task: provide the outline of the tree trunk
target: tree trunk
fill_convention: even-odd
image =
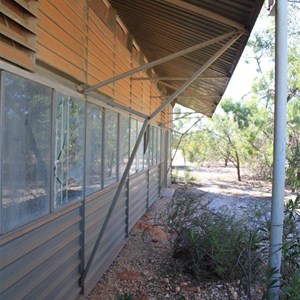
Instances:
[[[227,167],[228,165],[228,157],[226,157],[225,160],[225,165],[223,166]]]
[[[237,162],[236,166],[238,178],[238,181],[243,181],[241,180],[240,165],[239,156],[237,151],[235,151],[236,159],[236,164]]]

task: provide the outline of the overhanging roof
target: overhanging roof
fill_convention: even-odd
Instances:
[[[240,57],[245,47],[251,31],[264,1],[260,0],[220,0],[216,1],[208,0],[115,0],[109,0],[149,61],[153,61],[170,54],[219,36],[235,30],[246,33],[237,41],[179,96],[174,101],[184,106],[211,117],[223,95]],[[160,83],[166,87],[168,95],[182,84],[182,80],[189,77],[228,41],[225,40],[154,67],[157,77],[163,77]],[[177,76],[181,80],[175,80]]]

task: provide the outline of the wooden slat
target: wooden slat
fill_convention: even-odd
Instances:
[[[33,61],[34,60],[30,58],[30,54],[23,51],[19,50],[4,43],[0,42],[0,49],[1,57],[11,62],[16,63],[22,67],[31,71],[35,71],[35,65]]]
[[[80,10],[78,14],[75,14],[68,4],[61,0],[48,0],[47,2],[51,3],[54,8],[59,11],[64,13],[63,15],[66,20],[76,28],[84,34],[86,33],[87,29],[86,27],[85,12],[84,10],[79,8]],[[76,1],[72,1],[74,6],[76,5]]]
[[[107,79],[109,77],[114,75],[113,69],[109,67],[101,60],[96,56],[92,54],[94,53],[89,52],[88,55],[88,72],[91,73],[95,72],[95,70],[91,70],[90,71],[89,66],[91,66],[97,70],[96,72],[101,72],[103,75],[103,80]]]
[[[39,42],[40,42],[47,48],[52,52],[63,59],[68,63],[73,65],[78,68],[84,71],[85,71],[86,67],[86,61],[84,57],[77,54],[70,49],[65,46],[52,36],[46,32],[41,28],[39,28],[38,32]],[[46,60],[49,58],[45,57],[44,59]]]
[[[43,44],[37,43],[37,58],[41,59],[41,60],[45,61],[45,56],[47,59],[47,64],[59,70],[64,72],[82,82],[85,82],[85,72],[72,64],[69,63],[64,59],[56,54],[51,50],[47,49]]]
[[[114,70],[114,64],[115,66],[114,59],[114,55],[112,51],[110,53],[112,54],[109,54],[109,52],[105,52],[108,50],[104,48],[106,47],[98,48],[99,44],[99,42],[97,46],[92,42],[89,41],[88,50],[89,48],[89,53],[91,53],[97,60],[101,60],[106,66],[112,70]],[[101,46],[101,43],[100,44]]]
[[[38,1],[36,0],[31,0],[27,1],[21,0],[13,0],[17,3],[27,11],[31,14],[36,17],[38,17]]]
[[[115,40],[114,39],[114,35],[112,32],[106,25],[97,15],[90,7],[88,11],[89,17],[89,21],[92,21],[92,23],[95,23],[98,28],[99,29],[100,29],[103,34],[111,41]]]
[[[90,38],[90,33],[91,31],[94,35],[94,40],[96,36],[97,38],[97,39],[101,40],[103,44],[105,44],[111,51],[115,51],[113,35],[109,36],[107,36],[104,32],[101,27],[101,22],[96,22],[96,20],[90,19],[89,20],[88,26],[89,28],[89,36]]]
[[[4,25],[0,23],[0,30],[1,34],[23,46],[32,51],[35,52],[35,43],[32,39],[28,39],[25,37],[21,35],[16,33],[15,31]]]
[[[0,2],[0,9],[1,13],[20,25],[24,28],[33,33],[36,34],[37,28],[37,19],[33,17],[29,18],[26,20],[20,18],[16,13],[12,11]]]
[[[72,24],[65,16],[68,12],[63,12],[53,6],[49,1],[41,1],[40,4],[40,11],[59,27],[64,31],[75,39],[80,43],[84,43],[86,46],[86,29],[83,23],[80,27],[80,29]],[[42,20],[40,20],[39,25],[41,27],[46,27],[42,22]],[[54,37],[56,34],[56,32],[53,32]],[[82,22],[78,22],[79,25]],[[60,32],[57,33],[60,34]]]
[[[82,16],[86,15],[87,7],[87,1],[85,0],[80,1],[76,0],[64,0],[64,1],[74,13],[81,17]]]
[[[76,37],[75,39],[74,35],[67,32],[60,27],[41,11],[40,10],[39,24],[39,28],[41,28],[45,31],[52,35],[54,37],[60,42],[66,46],[71,49],[76,53],[83,56],[85,55],[86,47],[87,43],[85,38],[83,35],[81,40]],[[39,40],[39,42],[44,44],[45,45],[46,45],[50,42],[46,40]]]

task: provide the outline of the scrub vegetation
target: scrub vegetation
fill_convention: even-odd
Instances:
[[[237,298],[248,299],[258,299],[258,293],[267,300],[268,288],[273,284],[270,279],[275,270],[268,270],[268,261],[270,228],[267,213],[263,206],[245,208],[242,214],[238,214],[227,207],[216,210],[209,209],[209,203],[202,204],[198,194],[190,193],[177,193],[168,206],[165,217],[160,218],[165,221],[164,225],[167,229],[173,252],[173,256],[177,261],[182,272],[192,273],[197,280],[218,279],[227,282],[228,286],[234,282],[238,287]],[[283,254],[281,271],[282,275],[280,289],[281,299],[300,299],[300,195],[294,200],[287,201],[285,208],[283,243],[282,250]],[[252,222],[254,217],[257,222]],[[227,295],[230,297],[230,290]]]
[[[273,153],[275,80],[274,59],[274,28],[273,19],[262,16],[264,26],[250,38],[247,49],[246,62],[256,64],[257,74],[252,84],[252,90],[237,101],[231,98],[223,99],[218,110],[211,119],[202,119],[179,143],[181,136],[178,132],[183,131],[191,122],[192,115],[178,106],[175,109],[173,148],[179,148],[184,156],[184,161],[188,161],[200,167],[204,164],[222,163],[225,167],[229,165],[236,167],[237,181],[243,181],[243,167],[252,169],[256,179],[270,181],[272,177],[273,162]],[[249,227],[251,216],[244,212],[243,219],[226,210],[212,211],[200,205],[194,195],[187,197],[175,197],[169,208],[170,212],[166,223],[172,244],[174,257],[178,258],[184,270],[192,273],[196,278],[215,277],[224,280],[239,282],[239,295],[246,295],[248,299],[257,299],[254,294],[257,289],[262,290],[263,297],[267,300],[268,290],[274,283],[271,278],[278,271],[268,269],[270,226],[270,217],[265,214],[263,221]],[[290,3],[289,8],[288,33],[289,60],[288,69],[287,119],[287,131],[286,188],[294,193],[295,199],[287,201],[285,208],[280,291],[282,299],[300,299],[300,216],[300,87],[300,35],[299,20],[294,17],[300,14],[300,5]],[[263,215],[259,209],[253,213]],[[176,180],[180,179],[176,170]]]
[[[184,155],[184,159],[197,164],[220,161],[226,166],[230,163],[236,167],[238,181],[244,180],[241,171],[241,167],[252,167],[258,179],[270,180],[272,176],[274,108],[275,85],[274,20],[266,16],[261,16],[259,21],[262,23],[259,30],[254,31],[254,35],[249,40],[244,59],[248,63],[256,66],[256,76],[252,84],[252,89],[245,94],[241,99],[224,98],[221,102],[219,108],[211,119],[203,119],[193,127],[191,131],[182,138],[179,148]],[[287,149],[286,182],[287,186],[295,191],[300,188],[300,46],[299,42],[300,36],[299,19],[294,17],[300,15],[300,4],[289,4],[288,36],[289,55],[288,72],[287,117]],[[194,122],[195,116],[192,112],[188,112],[177,105],[174,111],[174,123],[173,148],[177,147],[181,137],[178,132],[182,132]]]

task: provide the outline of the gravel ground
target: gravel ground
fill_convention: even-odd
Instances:
[[[170,299],[174,300],[227,299],[237,299],[237,288],[220,281],[197,281],[189,274],[181,272],[179,265],[172,256],[172,252],[165,230],[156,224],[157,215],[164,211],[170,199],[161,197],[148,211],[140,221],[136,224],[131,232],[127,242],[109,269],[86,299],[113,300],[118,299],[116,295],[128,293],[132,295],[134,300],[151,300]],[[216,168],[207,168],[193,169],[190,175],[197,177],[199,184],[193,185],[172,185],[181,191],[187,190],[199,194],[204,201],[209,201],[211,209],[218,209],[224,205],[242,215],[244,209],[259,205],[265,210],[269,210],[270,206],[271,184],[251,180],[248,176],[242,183],[236,182],[235,168]],[[257,296],[257,300],[262,297]],[[257,291],[257,295],[261,292]]]

